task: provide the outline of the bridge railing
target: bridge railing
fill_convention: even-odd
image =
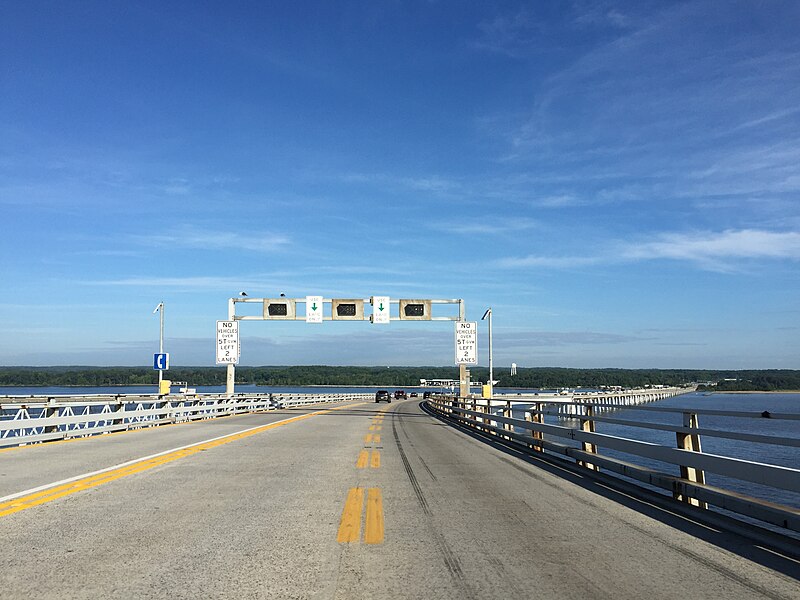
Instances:
[[[751,443],[768,444],[784,449],[800,447],[800,439],[704,428],[699,425],[700,416],[707,415],[753,419],[800,420],[800,414],[785,414],[636,406],[636,410],[679,414],[682,425],[648,423],[605,416],[620,406],[593,402],[580,403],[579,415],[572,419],[560,419],[558,425],[545,423],[545,415],[564,416],[545,402],[524,403],[530,408],[515,409],[511,401],[501,402],[440,396],[428,400],[428,407],[436,413],[531,453],[546,452],[574,460],[578,466],[595,472],[603,470],[671,493],[675,499],[702,508],[710,505],[800,533],[800,509],[742,493],[728,487],[709,485],[706,481],[706,472],[743,482],[786,492],[785,496],[797,497],[800,507],[800,469],[711,454],[702,452],[701,437],[714,437]],[[596,423],[607,423],[629,427],[670,432],[675,435],[675,446],[670,446],[596,432]],[[664,472],[646,464],[636,464],[637,457],[645,462],[655,461],[676,467],[677,474]],[[513,418],[513,412],[522,412],[523,418]],[[611,454],[624,454],[626,459]]]
[[[265,394],[212,395],[170,396],[146,395],[33,396],[0,396],[0,448],[25,444],[67,439],[140,428],[241,414],[324,403],[370,399],[372,394]]]

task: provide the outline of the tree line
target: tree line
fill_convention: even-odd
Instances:
[[[618,386],[629,388],[658,385],[677,386],[692,383],[702,384],[700,388],[722,391],[755,391],[800,390],[800,370],[737,370],[633,369],[587,369],[540,367],[536,368],[519,368],[514,376],[506,369],[493,371],[497,387],[553,389],[566,387],[600,388],[606,386]],[[306,386],[315,385],[393,387],[407,387],[419,385],[420,379],[458,379],[458,367],[365,367],[343,366],[263,366],[259,367],[236,367],[236,383],[272,386]],[[146,367],[77,367],[0,367],[0,386],[107,386],[156,385],[157,371]],[[192,385],[225,385],[226,373],[225,367],[174,367],[165,373],[165,378],[175,381],[185,381]],[[483,366],[470,369],[472,381],[488,382],[489,370]]]

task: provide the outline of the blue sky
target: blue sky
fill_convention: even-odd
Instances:
[[[800,5],[796,2],[444,2],[28,2],[0,3],[0,281],[0,365],[149,365],[158,346],[157,302],[166,303],[166,345],[173,365],[213,365],[215,321],[227,317],[227,299],[245,289],[252,297],[330,297],[463,298],[471,321],[493,306],[495,365],[639,368],[800,368]],[[453,363],[453,323],[302,323],[244,322],[241,364],[449,365]],[[480,324],[480,363],[488,365],[486,327]]]

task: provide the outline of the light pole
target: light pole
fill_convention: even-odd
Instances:
[[[484,314],[481,320],[486,320],[488,316],[489,350],[489,398],[493,398],[493,360],[492,337],[492,308],[490,307]]]
[[[153,312],[154,315],[157,311],[160,315],[160,333],[159,350],[159,354],[163,354],[164,328],[164,303],[162,300],[156,307]],[[161,383],[163,379],[163,370],[159,369],[158,371],[159,393],[161,393]]]

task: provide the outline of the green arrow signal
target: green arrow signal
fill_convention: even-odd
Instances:
[[[313,311],[316,311],[317,309],[316,303],[314,303],[311,308],[312,308]]]
[[[385,310],[384,309],[382,302],[379,306],[379,310],[381,311]]]

